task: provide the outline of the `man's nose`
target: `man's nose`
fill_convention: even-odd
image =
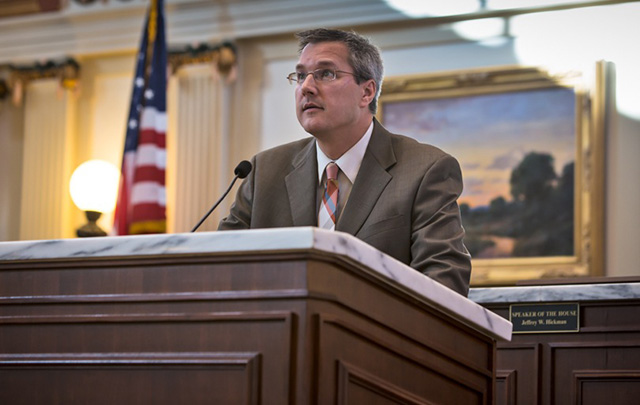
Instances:
[[[316,87],[316,83],[313,74],[307,74],[306,76],[300,85],[301,92],[304,94],[311,93],[315,93],[317,88]]]

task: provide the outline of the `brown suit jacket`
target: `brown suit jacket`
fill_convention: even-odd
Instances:
[[[461,294],[467,296],[471,269],[470,257],[463,243],[464,231],[461,222],[457,200],[462,190],[462,179],[459,164],[454,158],[435,147],[419,143],[414,139],[390,133],[376,120],[372,135],[348,201],[336,224],[336,230],[351,234]],[[259,153],[252,159],[253,169],[239,189],[229,215],[220,221],[219,230],[304,226],[317,226],[317,162],[314,138],[307,138]]]

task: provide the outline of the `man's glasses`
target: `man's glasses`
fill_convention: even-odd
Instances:
[[[337,70],[326,68],[322,68],[309,72],[295,72],[291,73],[286,77],[291,85],[295,83],[302,84],[308,75],[312,75],[316,82],[328,82],[336,80],[337,76],[337,73],[341,73],[350,74],[356,77],[358,76],[354,73],[345,71]]]

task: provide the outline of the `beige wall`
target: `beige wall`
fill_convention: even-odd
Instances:
[[[80,91],[78,100],[77,129],[77,148],[73,168],[88,160],[97,159],[108,161],[119,168],[121,164],[125,130],[130,98],[135,59],[134,52],[81,58],[80,62],[82,66]],[[113,213],[109,213],[102,216],[98,222],[101,227],[107,231],[112,229]],[[73,204],[72,209],[75,214],[73,228],[77,228],[85,222],[83,214]]]

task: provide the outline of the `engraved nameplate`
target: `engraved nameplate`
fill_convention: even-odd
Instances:
[[[513,333],[546,333],[579,332],[579,303],[546,303],[544,304],[512,304],[510,307],[510,320],[513,325]]]

